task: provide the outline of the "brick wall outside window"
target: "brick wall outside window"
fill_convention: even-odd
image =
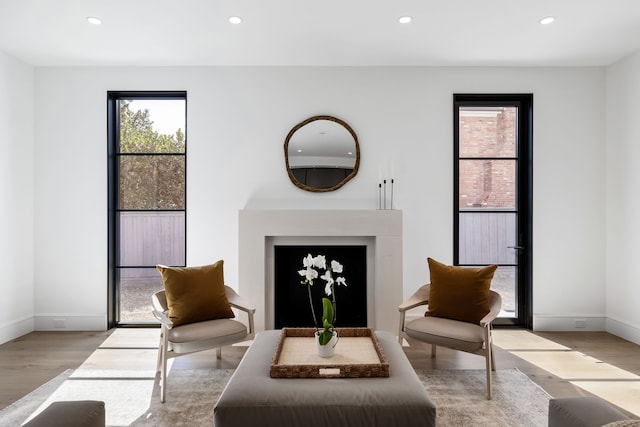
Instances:
[[[516,181],[515,160],[516,146],[515,107],[504,107],[488,110],[481,109],[477,110],[469,109],[460,112],[459,137],[460,142],[459,153],[460,160],[459,177],[459,205],[461,209],[470,208],[486,208],[490,209],[515,208],[516,192]],[[493,158],[505,158],[505,160],[483,159],[464,160],[465,157],[470,158],[484,157]]]

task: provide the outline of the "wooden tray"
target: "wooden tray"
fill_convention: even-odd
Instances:
[[[315,348],[314,328],[283,328],[270,369],[270,377],[275,378],[350,378],[373,377],[389,377],[389,364],[384,354],[374,331],[369,328],[336,328],[339,340],[336,346],[335,355],[330,358],[324,358],[317,356]]]

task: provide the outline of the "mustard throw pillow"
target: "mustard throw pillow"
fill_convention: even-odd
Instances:
[[[490,311],[489,300],[489,291],[492,279],[497,265],[475,268],[451,266],[440,263],[428,257],[431,284],[427,316],[434,316],[474,323],[478,323]]]
[[[223,261],[221,260],[211,265],[192,267],[169,267],[158,264],[157,269],[161,273],[164,285],[169,312],[168,316],[176,326],[202,321],[235,317],[225,293],[223,269]]]

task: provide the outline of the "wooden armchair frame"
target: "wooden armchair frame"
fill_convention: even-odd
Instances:
[[[495,371],[495,363],[491,330],[493,322],[500,312],[502,303],[501,296],[494,291],[490,291],[489,300],[490,310],[477,324],[448,319],[434,317],[430,319],[425,317],[406,322],[406,312],[420,306],[428,306],[430,290],[430,284],[422,286],[410,297],[399,306],[400,318],[398,334],[398,339],[401,345],[403,339],[410,338],[431,344],[431,356],[436,358],[436,349],[437,345],[484,356],[486,360],[487,384],[487,399],[492,399],[492,371]],[[411,331],[407,333],[407,326],[413,325],[420,329],[419,333]],[[473,341],[470,346],[469,340]]]
[[[216,348],[216,357],[220,360],[222,347],[236,343],[253,339],[255,335],[254,319],[255,309],[231,288],[225,285],[226,295],[231,307],[246,313],[248,326],[237,320],[231,319],[218,319],[177,326],[176,327],[168,316],[168,306],[165,291],[159,291],[152,295],[153,316],[161,323],[161,331],[156,368],[156,372],[160,372],[161,402],[166,402],[167,359],[209,349]]]

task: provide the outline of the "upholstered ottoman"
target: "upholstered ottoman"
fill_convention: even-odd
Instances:
[[[603,400],[595,397],[586,396],[584,397],[575,397],[551,399],[549,403],[548,427],[600,427],[616,421],[629,420],[628,417]]]
[[[436,409],[393,334],[386,332],[375,332],[389,364],[390,377],[383,378],[270,378],[270,367],[281,332],[274,330],[259,333],[227,384],[214,408],[214,427],[277,427],[286,426],[297,427],[427,427],[436,425]]]
[[[84,400],[86,401],[62,401],[54,402],[37,415],[30,421],[23,425],[23,427],[105,427],[105,403],[101,401]]]

